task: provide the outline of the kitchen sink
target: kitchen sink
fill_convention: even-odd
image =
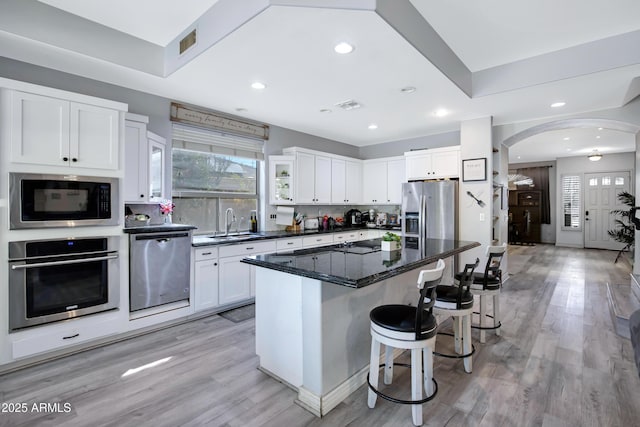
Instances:
[[[261,236],[261,234],[255,233],[245,232],[247,233],[234,233],[227,235],[217,235],[207,236],[211,242],[216,243],[232,242],[252,239]]]

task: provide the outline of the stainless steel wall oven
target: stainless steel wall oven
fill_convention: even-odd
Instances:
[[[9,242],[9,327],[10,331],[118,308],[119,302],[120,275],[118,255],[119,236],[108,237],[14,242]]]

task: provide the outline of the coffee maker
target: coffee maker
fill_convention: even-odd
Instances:
[[[347,211],[345,215],[344,220],[346,226],[350,226],[361,225],[362,223],[362,212],[356,209],[352,209],[348,211]]]

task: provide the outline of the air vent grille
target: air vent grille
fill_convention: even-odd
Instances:
[[[196,29],[192,31],[180,41],[179,52],[181,54],[182,54],[191,47],[196,44]]]
[[[357,109],[362,107],[362,105],[356,101],[352,99],[350,99],[336,104],[334,105],[348,111],[349,110]]]

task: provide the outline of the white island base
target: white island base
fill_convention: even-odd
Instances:
[[[298,403],[318,417],[326,414],[348,396],[366,382],[369,366],[371,342],[369,312],[376,306],[395,303],[416,305],[418,295],[417,280],[419,270],[430,267],[425,266],[358,289],[255,266],[256,302],[256,350],[262,370],[298,390]]]

